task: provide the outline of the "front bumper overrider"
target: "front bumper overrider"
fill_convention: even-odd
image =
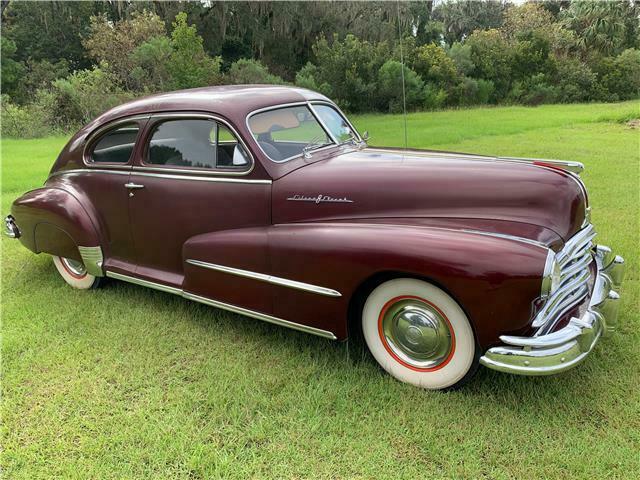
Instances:
[[[566,326],[554,332],[542,335],[526,337],[504,335],[499,338],[504,344],[488,349],[480,359],[480,363],[489,368],[503,372],[525,375],[548,375],[563,372],[575,366],[586,358],[603,335],[615,329],[620,298],[617,292],[624,278],[624,259],[614,254],[609,247],[599,246],[594,249],[593,255],[596,263],[596,278],[588,306],[580,318],[572,317]]]

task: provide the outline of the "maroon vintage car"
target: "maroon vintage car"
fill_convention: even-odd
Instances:
[[[576,162],[499,158],[433,151],[370,148],[338,108],[326,97],[308,90],[279,86],[231,86],[195,89],[152,96],[111,109],[77,133],[59,155],[44,186],[17,198],[6,221],[6,231],[35,253],[49,253],[62,277],[74,288],[93,288],[107,277],[143,285],[217,307],[331,339],[343,340],[360,329],[372,354],[385,370],[400,380],[431,389],[452,387],[471,377],[479,364],[508,373],[542,375],[565,371],[584,359],[604,333],[614,329],[624,260],[605,246],[595,245],[586,190],[578,175],[583,166]]]

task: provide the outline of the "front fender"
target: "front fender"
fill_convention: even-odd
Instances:
[[[77,198],[67,191],[59,188],[43,187],[26,193],[14,201],[11,211],[16,223],[21,231],[20,241],[29,249],[36,253],[46,253],[81,260],[77,247],[84,246],[98,246],[100,243],[97,231],[89,215]]]
[[[532,314],[533,301],[540,296],[541,279],[547,254],[545,247],[512,239],[495,237],[459,230],[424,227],[352,223],[279,224],[269,230],[269,246],[272,274],[278,276],[334,289],[342,294],[341,301],[306,295],[303,299],[300,293],[292,290],[277,290],[274,306],[276,315],[288,318],[295,316],[312,319],[314,325],[336,332],[339,338],[346,336],[346,318],[349,300],[370,277],[385,272],[397,272],[426,279],[442,288],[460,303],[467,313],[476,331],[480,346],[487,347],[498,342],[498,336],[507,332],[521,332],[528,329]]]

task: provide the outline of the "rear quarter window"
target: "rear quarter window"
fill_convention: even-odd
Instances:
[[[90,157],[91,161],[95,163],[110,163],[123,164],[128,163],[131,157],[139,130],[139,126],[134,123],[119,126],[102,135],[94,145]]]

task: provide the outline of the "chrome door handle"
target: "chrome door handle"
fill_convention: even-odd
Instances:
[[[140,189],[144,188],[144,185],[132,183],[126,183],[124,186],[128,189]]]

